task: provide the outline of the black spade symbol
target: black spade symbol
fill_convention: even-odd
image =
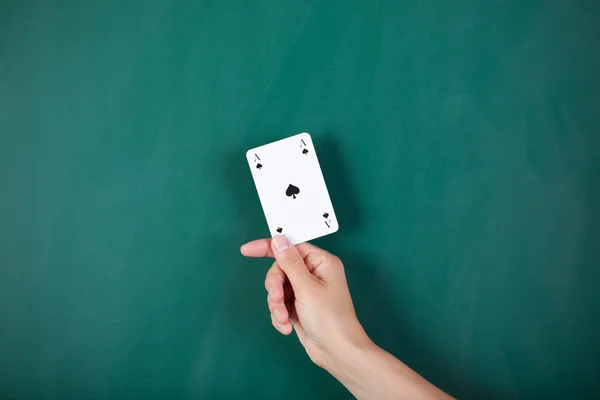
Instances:
[[[308,150],[307,149],[303,149],[302,153],[305,155],[309,154],[308,153]]]
[[[256,166],[256,168],[260,170],[262,168],[262,164],[258,163]]]
[[[285,193],[286,193],[286,196],[291,197],[293,197],[293,199],[296,199],[296,194],[297,196],[300,192],[300,189],[297,187],[291,184],[290,184],[287,189]]]
[[[280,227],[279,227],[275,230],[279,233],[280,233],[284,230]]]
[[[328,218],[329,215],[326,211],[323,215],[324,218]]]

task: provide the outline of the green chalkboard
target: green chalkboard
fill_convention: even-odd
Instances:
[[[271,328],[262,284],[269,261],[243,259],[237,250],[243,242],[269,234],[244,156],[246,149],[304,131],[312,133],[341,227],[337,234],[315,241],[344,260],[359,317],[373,339],[440,387],[461,398],[582,398],[600,392],[600,37],[598,1],[342,1],[7,1],[0,2],[0,398],[219,398],[326,399],[351,397],[331,376],[311,364],[294,337],[282,337]]]

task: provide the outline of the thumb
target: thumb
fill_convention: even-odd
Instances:
[[[278,264],[287,276],[295,292],[302,291],[308,284],[312,283],[313,277],[301,256],[295,246],[290,242],[288,238],[282,235],[278,235],[273,238],[271,244],[273,252]]]

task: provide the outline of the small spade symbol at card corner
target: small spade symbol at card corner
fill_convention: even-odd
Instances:
[[[323,212],[323,217],[326,218],[328,218],[329,215],[326,211],[324,214]]]
[[[256,168],[260,170],[262,167],[263,167],[261,163],[258,163],[256,166]]]
[[[296,199],[296,194],[297,196],[300,192],[300,189],[297,187],[291,184],[290,184],[285,192],[286,196],[291,197],[294,199]]]
[[[284,230],[280,227],[279,227],[275,230],[279,233],[280,233]]]
[[[307,155],[309,151],[305,148],[306,149],[303,149],[302,153],[305,155]]]

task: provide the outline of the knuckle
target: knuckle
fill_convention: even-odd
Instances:
[[[343,268],[343,264],[341,260],[338,256],[335,255],[330,253],[325,253],[327,254],[323,254],[323,262],[327,264],[329,268],[338,269],[339,269]]]
[[[334,265],[338,267],[344,266],[343,265],[341,260],[338,256],[331,254],[329,256],[329,262]]]
[[[276,282],[276,280],[269,276],[267,276],[264,283],[265,287],[266,290],[268,291],[270,287],[274,286],[274,285]]]

